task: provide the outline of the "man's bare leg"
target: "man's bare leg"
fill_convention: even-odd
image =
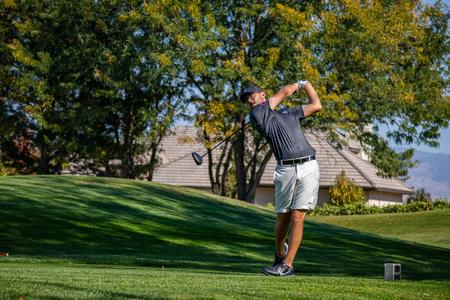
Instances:
[[[285,253],[284,252],[284,243],[286,239],[289,226],[291,219],[291,212],[286,212],[288,213],[278,213],[277,216],[277,220],[275,229],[276,239],[276,253],[278,257],[284,257]]]
[[[285,262],[288,266],[292,266],[296,255],[300,247],[302,239],[303,233],[303,225],[305,217],[305,212],[298,210],[292,210],[291,213],[291,232],[289,240],[289,249],[288,253],[285,258]]]

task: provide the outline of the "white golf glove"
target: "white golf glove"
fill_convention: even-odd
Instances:
[[[307,80],[301,80],[297,82],[297,83],[298,88],[297,91],[301,89],[303,89],[306,84],[306,83],[310,82]]]

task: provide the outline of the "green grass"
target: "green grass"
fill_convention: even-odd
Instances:
[[[305,223],[304,241],[295,266],[297,272],[294,278],[270,278],[260,274],[260,269],[270,264],[273,257],[273,239],[274,213],[267,209],[189,189],[131,180],[84,177],[38,176],[17,176],[13,177],[0,177],[0,251],[9,252],[12,256],[0,258],[0,298],[52,299],[109,298],[193,298],[235,298],[239,299],[284,298],[340,299],[344,298],[367,299],[399,298],[404,299],[449,299],[450,250],[381,236],[314,221]],[[384,282],[383,277],[384,262],[402,262],[402,282]]]
[[[79,299],[84,298],[125,299],[167,299],[290,299],[425,299],[446,299],[449,288],[449,284],[437,281],[412,281],[386,282],[382,280],[359,277],[325,276],[320,275],[308,276],[296,276],[292,278],[271,278],[257,274],[205,272],[197,272],[187,269],[165,269],[134,267],[124,267],[87,265],[67,265],[63,266],[50,264],[10,264],[3,266],[0,275],[0,298],[17,298],[22,295],[26,299],[32,298],[51,299]]]
[[[446,209],[444,210],[438,210],[422,212],[375,215],[330,216],[316,216],[309,219],[312,220],[326,223],[380,235],[439,247],[450,248],[450,210]]]

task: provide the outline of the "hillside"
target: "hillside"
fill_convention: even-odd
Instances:
[[[212,262],[222,269],[230,267],[220,262],[232,263],[245,257],[261,261],[264,257],[263,253],[254,249],[255,243],[271,245],[270,237],[267,233],[272,231],[272,218],[271,213],[242,202],[234,201],[193,190],[131,180],[91,177],[35,176],[23,177],[0,177],[0,218],[5,225],[0,234],[0,249],[10,253],[14,256],[21,255],[45,257],[49,258],[56,257],[78,262],[92,262],[159,266],[164,265],[201,265],[208,262],[210,268],[214,268]]]
[[[0,232],[0,251],[10,252],[13,257],[51,260],[56,259],[73,262],[187,268],[258,273],[260,269],[271,261],[273,254],[273,239],[274,213],[266,209],[195,190],[131,180],[88,177],[38,176],[0,177],[0,197],[2,228]],[[408,263],[407,278],[449,278],[450,263],[448,259],[450,250],[386,238],[322,223],[308,222],[305,226],[305,236],[298,262],[303,274],[342,274],[364,276],[380,276],[380,269],[387,260]],[[421,264],[426,261],[427,269]]]
[[[440,247],[444,247],[450,249],[450,210],[436,210],[434,211],[429,211],[410,213],[405,213],[373,215],[332,216],[316,216],[309,219],[310,220],[317,221],[344,227],[360,231],[368,232],[379,235],[424,244]]]

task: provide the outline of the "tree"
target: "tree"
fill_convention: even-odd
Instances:
[[[109,38],[107,43],[103,44],[104,63],[97,68],[98,79],[102,86],[93,92],[103,95],[112,100],[115,120],[111,120],[110,125],[115,137],[115,144],[119,145],[118,154],[122,161],[122,176],[130,178],[134,178],[137,174],[135,160],[147,150],[151,155],[147,166],[148,179],[152,180],[152,175],[157,163],[157,155],[162,138],[167,134],[176,114],[184,103],[180,95],[180,85],[176,81],[178,74],[175,54],[171,49],[169,41],[165,39],[165,35],[155,25],[153,12],[150,6],[144,2],[134,2],[122,1],[119,6],[114,6],[115,11],[111,14],[112,9],[108,6],[104,7],[105,29],[105,36]]]
[[[448,11],[442,3],[438,2],[433,6],[424,6],[418,1],[381,1],[365,2],[343,1],[330,1],[321,15],[322,30],[317,32],[317,42],[314,49],[315,55],[320,56],[319,72],[323,75],[321,79],[325,94],[330,96],[335,100],[326,102],[324,114],[330,121],[329,126],[340,128],[362,144],[371,157],[372,162],[377,165],[383,175],[407,177],[407,167],[412,167],[413,148],[397,154],[380,135],[378,131],[380,125],[389,125],[388,138],[399,144],[423,143],[432,146],[436,146],[440,128],[447,128],[450,115],[450,100],[445,91],[448,83],[448,70],[445,63],[448,52]]]
[[[162,136],[166,135],[183,101],[176,81],[177,67],[173,62],[173,53],[151,22],[151,16],[145,10],[145,1],[74,1],[59,0],[55,1],[8,1],[1,3],[2,28],[1,61],[2,102],[7,108],[1,122],[19,116],[20,124],[5,124],[10,131],[17,132],[26,127],[36,131],[34,141],[40,152],[39,166],[35,169],[40,173],[59,172],[64,163],[78,157],[92,158],[97,166],[105,168],[105,175],[117,175],[134,178],[137,174],[135,163],[136,157],[146,151],[151,152],[148,167],[149,179],[157,163],[157,154]],[[109,161],[115,158],[122,160],[122,171],[118,174],[109,168]]]
[[[222,139],[226,133],[242,124],[244,113],[237,103],[239,91],[247,83],[258,84],[271,95],[282,85],[306,78],[313,82],[325,108],[307,123],[304,127],[327,131],[330,140],[339,147],[345,142],[339,139],[342,133],[361,142],[382,175],[406,177],[408,167],[412,166],[413,149],[397,154],[380,135],[378,129],[381,124],[394,125],[388,133],[388,138],[398,143],[423,143],[436,146],[440,128],[446,128],[450,115],[450,100],[446,94],[448,71],[444,66],[448,48],[448,14],[440,1],[433,6],[422,5],[419,1],[379,1],[361,2],[341,1],[299,1],[255,2],[229,1],[225,3],[194,3],[185,10],[179,6],[180,14],[188,21],[186,26],[179,27],[188,42],[181,44],[187,58],[187,72],[197,100],[198,114],[197,125],[203,130],[205,142],[210,143],[214,138]],[[270,150],[253,149],[259,138],[253,131],[243,132],[233,141],[233,147],[222,149],[228,153],[232,151],[238,198],[249,201],[255,196],[251,192],[258,182],[257,175],[253,182],[249,178],[265,167],[266,157],[255,158],[256,154],[270,154]],[[250,162],[256,160],[259,164],[256,173]],[[250,132],[254,138],[247,137]]]

